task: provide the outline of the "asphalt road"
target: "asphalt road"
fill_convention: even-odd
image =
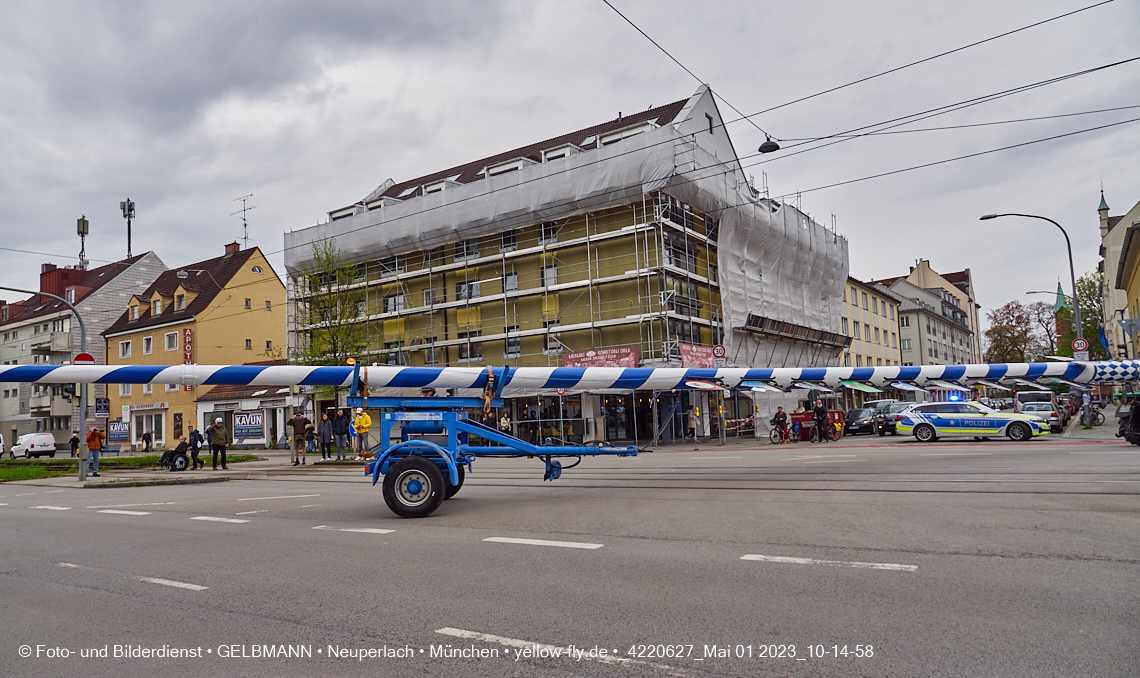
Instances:
[[[543,483],[537,461],[479,460],[461,492],[427,520],[396,519],[359,469],[273,466],[261,477],[214,484],[90,490],[0,485],[0,676],[919,676],[1138,676],[1140,666],[1140,448],[1113,442],[918,442],[873,437],[820,445],[737,445],[662,450],[634,458],[589,459],[554,483]]]

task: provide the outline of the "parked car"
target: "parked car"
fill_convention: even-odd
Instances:
[[[21,435],[9,452],[10,458],[22,457],[27,458],[37,458],[43,455],[54,458],[56,451],[56,446],[54,438],[50,433],[32,433]]]
[[[901,433],[912,434],[921,442],[931,442],[944,435],[968,435],[980,439],[999,436],[1007,436],[1014,441],[1024,441],[1050,432],[1050,427],[1044,418],[1028,413],[1009,413],[996,411],[976,403],[966,402],[936,402],[913,405],[896,416],[896,428]]]
[[[866,408],[848,410],[845,416],[845,434],[855,435],[859,433],[872,433],[875,431],[874,420],[874,410]]]
[[[1023,404],[1022,412],[1028,414],[1033,414],[1041,417],[1050,423],[1050,432],[1061,432],[1063,429],[1062,418],[1056,407],[1052,403],[1044,402],[1032,402]]]
[[[1031,402],[1047,402],[1052,404],[1061,417],[1061,423],[1063,428],[1068,422],[1068,414],[1067,410],[1063,411],[1055,393],[1051,391],[1027,390],[1023,390],[1015,393],[1014,400],[1014,412],[1021,412],[1025,404]]]
[[[896,436],[898,432],[896,426],[898,414],[915,404],[908,402],[894,402],[884,411],[877,412],[875,419],[876,425],[876,430],[880,436],[884,436],[888,433]]]

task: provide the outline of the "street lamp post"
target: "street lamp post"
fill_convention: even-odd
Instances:
[[[86,480],[87,459],[88,453],[86,442],[87,397],[87,383],[81,383],[80,388],[80,415],[79,430],[80,434],[79,461],[79,481],[82,482]],[[0,286],[0,289],[5,290],[49,297],[62,302],[71,310],[80,326],[80,353],[87,353],[86,329],[82,319],[75,306],[64,298],[53,294],[10,287]]]
[[[988,220],[1002,217],[1013,216],[1038,219],[1050,222],[1060,229],[1065,238],[1068,252],[1072,292],[1072,303],[1076,334],[1077,338],[1084,339],[1083,328],[1078,299],[1074,266],[1070,239],[1064,228],[1057,222],[1044,216],[1016,213],[1004,213],[1002,214],[988,214],[981,216],[979,220]],[[1089,412],[1087,404],[1083,407],[1082,420],[1088,426]]]

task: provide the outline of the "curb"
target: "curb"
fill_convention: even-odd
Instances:
[[[184,485],[199,484],[230,481],[230,477],[213,477],[208,478],[165,479],[149,480],[131,480],[107,481],[96,483],[86,483],[80,487],[84,489],[95,489],[129,487],[157,486],[168,485]]]

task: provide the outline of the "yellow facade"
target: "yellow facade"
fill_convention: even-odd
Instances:
[[[224,286],[205,307],[183,321],[172,318],[173,322],[132,330],[115,331],[106,335],[107,365],[176,365],[185,363],[233,365],[268,360],[284,353],[286,338],[286,296],[284,287],[259,249],[255,249],[228,281],[216,281]],[[131,408],[130,441],[139,447],[143,429],[155,431],[155,446],[175,446],[179,435],[188,435],[191,425],[197,421],[196,399],[210,390],[209,386],[133,385],[108,386],[112,421],[120,418],[123,405]],[[164,297],[156,291],[148,296],[137,295],[130,300],[126,310],[128,319],[141,317],[146,307],[161,301],[163,309],[176,308],[180,302],[189,308],[196,294],[180,286]],[[206,266],[190,265],[184,269],[194,275]],[[177,275],[172,269],[163,276]]]
[[[901,365],[900,341],[898,334],[898,302],[882,293],[882,291],[849,277],[844,294],[846,313],[841,322],[842,333],[853,338],[850,346],[844,353],[844,366],[859,367]]]

